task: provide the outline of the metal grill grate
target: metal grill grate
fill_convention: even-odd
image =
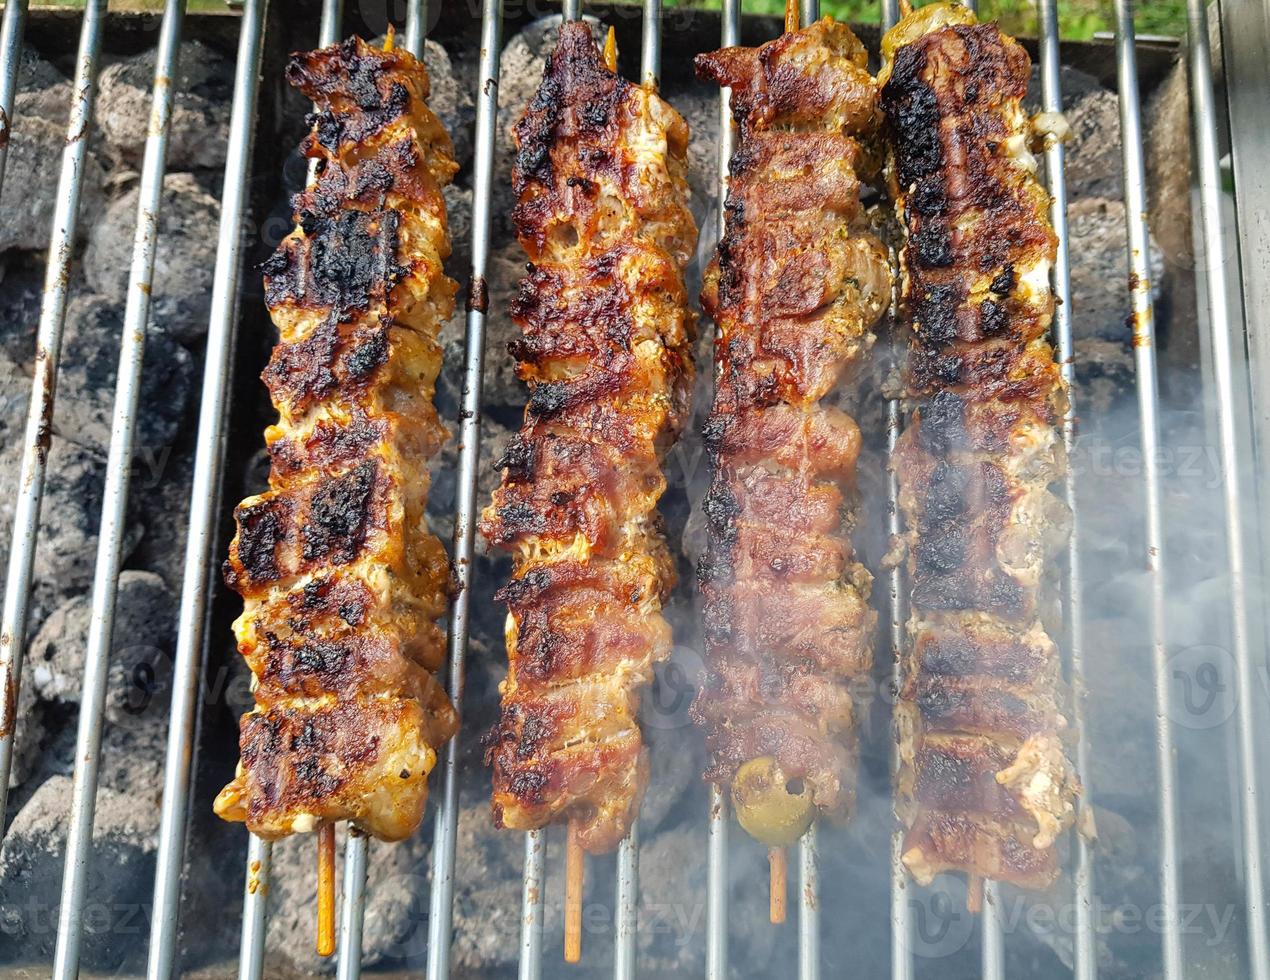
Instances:
[[[224,458],[225,427],[242,259],[241,224],[245,216],[267,0],[243,3],[180,609],[148,964],[151,980],[176,974],[179,887],[190,801],[191,764]],[[159,40],[149,134],[145,149],[96,562],[54,975],[63,980],[78,975],[108,665],[163,180],[185,2],[166,0]],[[1159,796],[1163,976],[1173,980],[1186,974],[1180,928],[1182,889],[1178,852],[1178,792],[1165,633],[1166,600],[1158,386],[1146,216],[1145,158],[1131,0],[1115,0],[1117,58],[1138,400],[1141,423]],[[0,636],[0,811],[6,801],[46,460],[86,153],[107,1],[88,0],[84,11],[45,280]],[[1239,312],[1228,299],[1214,90],[1206,3],[1188,0],[1188,43],[1199,244],[1223,472],[1233,474],[1248,450],[1236,364],[1247,340]],[[1262,871],[1254,709],[1253,563],[1238,479],[1224,480],[1225,525],[1236,680],[1235,744],[1250,976],[1270,980]],[[468,303],[453,564],[461,587],[451,613],[448,687],[456,707],[461,704],[470,607],[485,328],[485,310]],[[483,0],[476,118],[471,255],[471,282],[483,283],[488,263],[503,9],[500,0]],[[444,978],[450,971],[458,796],[458,740],[449,743],[439,775],[427,975]],[[715,788],[708,813],[707,976],[728,977],[728,805]],[[1058,298],[1053,335],[1064,377],[1075,380],[1063,145],[1054,141],[1046,150],[1046,171],[1059,247],[1053,283]],[[542,975],[546,839],[543,831],[526,834],[519,976],[531,980]],[[346,844],[338,950],[340,980],[358,978],[369,841],[351,833]],[[240,950],[240,977],[263,976],[270,845],[250,838]],[[622,980],[636,976],[639,832],[636,825],[619,849],[614,975]],[[799,976],[814,980],[821,970],[815,827],[811,828],[799,849]],[[1076,897],[1074,974],[1080,980],[1097,976],[1092,846],[1076,836],[1073,875]],[[8,0],[0,30],[0,182],[3,175],[27,1]],[[891,968],[895,980],[914,977],[910,889],[903,876],[898,835],[892,839]],[[1079,554],[1074,533],[1066,562],[1064,600],[1069,678],[1080,690],[1085,662]],[[1057,0],[1037,0],[1043,109],[1061,111]],[[996,888],[989,882],[982,922],[982,976],[1004,977],[1004,937]],[[657,81],[661,51],[661,2],[644,0],[641,78]],[[898,655],[905,638],[902,572],[889,575],[891,646]],[[410,0],[404,46],[420,55],[426,23],[424,0]],[[732,146],[727,90],[720,105],[719,178],[721,200]],[[343,11],[341,0],[324,0],[319,43],[338,40]],[[721,45],[739,42],[741,0],[723,0]],[[1080,698],[1074,699],[1077,769],[1085,778],[1090,763]],[[899,402],[889,403],[889,446],[893,448],[903,421]],[[1226,0],[1222,14],[1239,23],[1252,0]],[[892,534],[901,530],[892,475],[888,517]],[[1064,442],[1075,449],[1075,404],[1063,422]],[[899,18],[898,0],[883,0],[884,28]],[[802,22],[816,19],[819,3],[803,0]],[[564,17],[581,17],[581,0],[565,0]],[[1075,477],[1069,473],[1064,494],[1075,512]],[[1244,253],[1245,270],[1267,256]]]

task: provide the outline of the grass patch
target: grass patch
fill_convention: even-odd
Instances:
[[[1065,39],[1088,41],[1096,31],[1114,31],[1114,15],[1107,0],[1065,0],[1059,3],[1060,32]],[[1186,27],[1186,0],[1150,0],[1135,5],[1135,25],[1138,32],[1182,37]],[[1007,32],[1018,35],[1035,35],[1038,31],[1035,0],[981,0],[981,16],[988,20],[998,20]],[[821,0],[822,12],[847,22],[877,22],[880,18],[880,0]],[[784,10],[784,0],[741,0],[746,13],[780,15]],[[163,0],[111,0],[110,9],[140,11],[161,11]],[[193,12],[225,12],[228,8],[223,0],[189,0],[188,9]],[[667,6],[719,10],[721,0],[666,0]],[[37,0],[36,6],[83,7],[83,0]]]
[[[1060,31],[1064,39],[1089,40],[1096,31],[1114,31],[1114,14],[1105,0],[1067,0],[1058,4]],[[1135,28],[1142,33],[1182,36],[1186,31],[1186,0],[1151,0],[1135,6]],[[1033,0],[980,0],[981,17],[986,20],[998,20],[1008,33],[1021,35],[1035,35],[1038,31],[1036,6]],[[880,0],[821,0],[821,12],[849,22],[877,22],[880,18]],[[742,0],[746,13],[781,15],[784,11],[784,0]],[[720,9],[720,0],[667,0],[668,6]]]

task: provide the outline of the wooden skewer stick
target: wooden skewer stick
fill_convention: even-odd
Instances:
[[[566,847],[566,883],[564,956],[567,963],[576,964],[581,959],[581,919],[585,861],[585,856],[580,843],[579,830],[576,821],[569,820]]]
[[[395,29],[391,22],[388,26],[384,43],[384,52],[389,53],[395,49]]]
[[[799,0],[786,0],[785,8],[784,29],[785,33],[790,33],[798,30],[800,25],[800,19]]]
[[[912,13],[913,9],[912,3],[908,0],[900,0],[900,11],[902,18]]]
[[[783,924],[786,920],[787,872],[787,856],[785,847],[771,847],[768,852],[770,876],[769,891],[769,914],[770,922],[775,925]]]
[[[984,892],[984,880],[978,875],[969,875],[967,885],[967,910],[974,915],[981,912],[983,906]]]
[[[331,822],[322,826],[318,833],[318,892],[317,896],[318,916],[316,950],[320,957],[329,957],[335,952],[335,826]]]
[[[610,26],[607,33],[603,50],[603,60],[605,65],[609,71],[615,72],[617,67],[617,57],[616,36],[614,27]]]

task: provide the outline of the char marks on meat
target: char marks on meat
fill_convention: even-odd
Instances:
[[[1056,244],[1028,143],[1029,125],[1021,107],[1031,70],[1025,50],[992,24],[979,25],[966,9],[940,3],[911,13],[884,39],[883,108],[887,115],[897,209],[907,237],[902,256],[906,322],[912,327],[906,389],[914,410],[895,454],[905,520],[912,607],[897,716],[900,742],[898,810],[908,828],[902,858],[919,883],[948,870],[1040,888],[1058,876],[1054,840],[1074,819],[1078,782],[1065,752],[1059,652],[1049,633],[1057,617],[1053,569],[1070,530],[1065,507],[1049,488],[1066,473],[1064,447],[1057,428],[1067,397],[1047,337],[1054,306],[1048,278]]]
[[[714,468],[705,504],[709,545],[698,571],[704,607],[707,678],[693,709],[712,754],[706,778],[729,786],[747,761],[771,758],[788,779],[800,781],[817,812],[843,819],[854,796],[856,745],[852,684],[870,673],[876,615],[869,606],[871,575],[856,559],[849,535],[854,516],[854,473],[861,442],[857,424],[839,405],[854,395],[855,377],[891,295],[891,278],[885,248],[870,231],[860,201],[860,172],[869,168],[867,146],[881,124],[877,86],[866,69],[866,51],[850,30],[828,18],[756,48],[730,48],[697,57],[697,74],[731,89],[738,139],[730,170],[725,232],[705,279],[702,302],[716,323],[716,392],[705,435]]]
[[[501,719],[486,738],[487,760],[493,770],[493,813],[497,825],[528,831],[562,819],[576,823],[583,847],[596,853],[616,846],[637,814],[649,770],[638,721],[641,691],[671,647],[671,631],[660,610],[676,578],[656,507],[667,484],[660,465],[688,415],[693,371],[690,347],[694,326],[682,274],[695,249],[696,229],[687,206],[687,126],[680,116],[651,90],[625,81],[605,65],[585,23],[565,24],[536,96],[515,128],[514,225],[531,262],[510,310],[522,334],[510,347],[530,392],[523,425],[498,463],[503,479],[480,523],[485,539],[513,554],[513,578],[498,595],[507,605],[508,676],[501,686]]]
[[[442,271],[449,247],[442,189],[456,171],[450,139],[427,104],[428,78],[423,65],[403,50],[378,50],[355,39],[293,58],[288,79],[318,105],[304,151],[321,162],[319,179],[293,201],[297,226],[265,264],[265,297],[280,338],[263,376],[280,419],[265,432],[271,461],[270,490],[241,502],[235,512],[238,530],[225,565],[226,579],[245,601],[234,627],[239,649],[255,674],[255,709],[242,717],[238,775],[216,798],[216,811],[269,840],[343,819],[382,839],[398,840],[414,832],[422,817],[437,750],[457,728],[456,712],[434,676],[444,658],[443,617],[450,583],[449,558],[426,524],[427,462],[446,438],[432,402],[441,356],[436,333],[453,308],[456,285]]]

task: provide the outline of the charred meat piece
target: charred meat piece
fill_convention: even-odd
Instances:
[[[854,796],[856,741],[851,684],[871,671],[875,614],[868,604],[872,576],[855,558],[849,532],[855,511],[854,473],[861,442],[857,425],[840,406],[855,394],[855,373],[874,339],[873,330],[890,299],[891,277],[885,248],[868,230],[860,199],[860,172],[869,166],[865,148],[881,124],[877,86],[867,70],[865,49],[850,30],[828,18],[756,48],[730,48],[697,57],[697,74],[730,88],[739,141],[731,162],[725,232],[704,281],[703,304],[715,321],[716,392],[705,435],[714,470],[705,503],[709,546],[699,568],[708,663],[706,680],[693,709],[712,755],[706,778],[731,788],[741,825],[769,845],[790,843],[818,813],[845,819]]]
[[[486,739],[487,759],[493,770],[493,814],[497,825],[527,831],[563,819],[576,824],[582,846],[596,853],[616,846],[637,814],[649,769],[637,717],[642,689],[671,648],[671,631],[660,610],[676,578],[656,507],[667,484],[660,465],[688,415],[693,373],[690,346],[694,326],[682,274],[695,249],[696,229],[687,206],[687,126],[678,113],[649,89],[631,84],[607,67],[585,23],[565,23],[538,93],[517,125],[513,222],[531,263],[510,311],[522,334],[510,347],[530,392],[523,425],[499,463],[503,479],[480,523],[485,539],[513,555],[512,579],[498,595],[507,605],[508,676],[502,685],[501,719]]]
[[[1058,650],[1049,633],[1056,611],[1053,571],[1068,534],[1068,513],[1049,487],[1065,473],[1064,447],[1057,428],[1067,398],[1047,335],[1055,303],[1048,282],[1056,244],[1029,144],[1030,126],[1021,106],[1030,74],[1028,54],[993,24],[980,25],[964,7],[940,3],[912,12],[885,38],[882,106],[887,116],[893,188],[906,239],[903,251],[905,322],[912,328],[906,384],[913,414],[895,455],[907,536],[912,611],[897,714],[901,755],[897,808],[908,829],[902,860],[920,883],[948,870],[1042,888],[1059,874],[1054,841],[1073,821],[1079,785],[1062,743],[1065,722]]]
[[[427,531],[428,461],[446,437],[432,402],[441,356],[436,334],[453,308],[456,285],[442,271],[449,247],[442,189],[456,170],[449,138],[427,104],[428,77],[422,64],[402,50],[378,50],[356,39],[292,58],[288,80],[319,105],[304,150],[321,163],[318,180],[294,200],[296,227],[264,266],[266,301],[281,336],[263,376],[280,419],[265,432],[272,465],[269,490],[242,502],[235,510],[237,530],[225,568],[226,580],[245,600],[234,629],[239,649],[255,674],[255,709],[242,717],[239,774],[216,798],[216,812],[269,840],[343,819],[382,839],[397,840],[413,834],[422,817],[437,750],[455,731],[458,717],[434,675],[444,659],[443,617],[450,584],[449,561],[439,540]]]

